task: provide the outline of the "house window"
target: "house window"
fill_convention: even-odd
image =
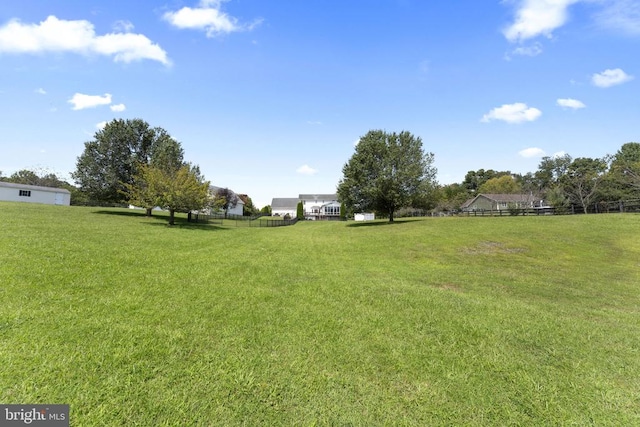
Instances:
[[[31,197],[31,191],[29,190],[19,190],[19,196],[24,197]]]
[[[336,216],[340,215],[340,207],[338,206],[329,206],[325,207],[325,214],[328,215]]]

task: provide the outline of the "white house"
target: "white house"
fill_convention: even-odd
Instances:
[[[306,219],[319,220],[336,220],[340,218],[340,204],[338,200],[337,194],[300,194],[299,198],[303,205],[304,215]]]
[[[227,213],[227,215],[232,216],[243,216],[244,212],[244,208],[245,204],[243,200],[239,197],[237,193],[236,193],[231,190],[230,191],[237,196],[237,201],[235,206],[229,206]],[[211,185],[209,190],[211,195],[215,197],[218,191],[224,188]]]
[[[71,195],[68,190],[61,188],[46,187],[12,183],[0,181],[0,200],[5,201],[22,202],[39,203],[55,205],[62,205],[69,206]]]
[[[298,198],[273,198],[271,204],[271,210],[273,216],[279,216],[283,217],[288,214],[291,218],[295,218],[297,214],[297,206],[300,201]]]

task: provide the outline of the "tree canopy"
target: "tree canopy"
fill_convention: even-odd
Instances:
[[[433,166],[434,155],[423,151],[422,140],[408,132],[390,133],[380,130],[372,130],[360,139],[353,155],[343,168],[343,176],[338,185],[338,198],[349,208],[360,210],[373,210],[388,215],[390,223],[394,221],[394,214],[400,207],[418,207],[424,205],[428,200],[430,194],[434,188],[436,170]]]
[[[240,200],[238,196],[231,190],[227,188],[218,188],[214,196],[214,206],[224,211],[225,219],[228,215],[228,210],[236,207],[239,200]]]
[[[122,203],[129,199],[128,192],[141,166],[153,163],[157,166],[164,166],[181,167],[183,153],[178,142],[174,140],[164,129],[158,127],[153,128],[146,122],[140,119],[116,119],[106,124],[104,128],[96,132],[93,140],[86,142],[83,153],[78,157],[75,171],[71,176],[94,203],[107,204]]]
[[[130,189],[133,197],[140,197],[150,201],[151,205],[160,207],[169,211],[169,224],[173,226],[175,219],[175,212],[188,212],[192,210],[200,210],[207,206],[210,200],[209,189],[210,183],[203,179],[198,168],[189,164],[184,164],[176,170],[150,165],[141,165],[135,178],[135,183],[144,183],[144,186],[132,185]],[[141,191],[142,197],[136,193]]]

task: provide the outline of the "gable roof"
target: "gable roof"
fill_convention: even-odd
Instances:
[[[305,200],[319,200],[323,201],[330,200],[337,200],[338,197],[337,194],[300,194],[298,199]]]
[[[487,194],[481,193],[470,199],[461,205],[461,208],[466,208],[473,204],[478,198],[483,197],[493,202],[500,203],[505,203],[528,202],[538,200],[541,198],[537,195],[529,194]]]
[[[229,188],[220,187],[212,185],[210,185],[209,188],[210,193],[215,196],[219,190],[223,189],[227,189]],[[246,203],[242,196],[247,196],[245,195],[240,195],[234,191],[230,189],[228,190],[230,191],[238,197],[237,204],[245,205]]]
[[[0,187],[1,187],[30,190],[60,193],[71,194],[67,189],[55,187],[49,187],[39,186],[24,184],[13,183],[2,181],[0,181]]]
[[[301,199],[295,198],[272,198],[271,209],[274,210],[274,209],[281,210],[293,210],[297,209],[297,206],[300,200]]]

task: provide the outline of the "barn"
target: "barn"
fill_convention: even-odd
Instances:
[[[50,204],[53,205],[61,205],[70,206],[71,193],[65,189],[12,183],[0,181],[0,201],[24,202]]]

